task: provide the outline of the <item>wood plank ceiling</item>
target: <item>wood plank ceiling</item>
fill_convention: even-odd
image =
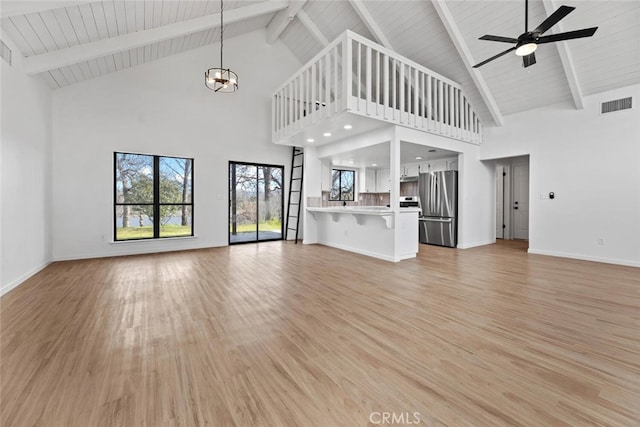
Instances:
[[[556,103],[575,103],[575,97],[640,83],[640,1],[530,0],[529,22],[531,27],[536,26],[562,3],[577,9],[563,20],[560,27],[552,29],[549,33],[598,26],[598,31],[593,38],[564,42],[569,54],[562,59],[556,44],[541,45],[536,53],[537,65],[523,69],[519,56],[507,55],[482,67],[475,79],[455,45],[465,44],[474,61],[479,62],[505,49],[506,45],[478,40],[484,33],[516,37],[524,31],[524,1],[460,0],[443,2],[462,36],[454,42],[433,3],[428,1],[378,0],[310,0],[302,2],[301,15],[306,15],[320,32],[313,35],[308,24],[297,16],[292,17],[279,38],[301,62],[306,62],[322,49],[322,39],[333,40],[347,28],[379,43],[371,32],[376,32],[399,53],[461,84],[468,98],[486,125],[492,125],[494,116],[507,115]],[[2,12],[1,25],[4,33],[15,43],[23,56],[28,58],[121,36],[146,31],[219,13],[218,0],[108,0],[102,1],[78,0],[62,2],[51,1],[49,6],[27,14]],[[131,67],[219,41],[219,28],[212,28],[120,51],[100,57],[49,70],[41,74],[54,89]],[[230,37],[270,26],[278,11],[253,16],[225,26],[225,35]],[[225,11],[275,1],[226,0]],[[357,13],[357,6],[366,8],[369,18]],[[577,87],[577,95],[570,90],[570,81]],[[3,1],[3,9],[17,1]],[[486,90],[479,90],[478,76]],[[575,70],[574,75],[567,71],[569,66]],[[497,111],[491,111],[493,101]]]

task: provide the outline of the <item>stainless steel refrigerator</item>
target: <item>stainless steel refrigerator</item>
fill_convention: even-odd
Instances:
[[[419,173],[419,193],[422,206],[422,215],[419,219],[419,237],[421,243],[452,247],[457,247],[457,205],[458,171],[442,171],[440,172]]]

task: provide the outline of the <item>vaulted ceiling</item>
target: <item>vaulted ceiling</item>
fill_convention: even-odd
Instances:
[[[288,2],[275,1],[225,0],[225,39],[266,27],[269,42],[280,39],[302,63],[307,62],[330,41],[348,29],[375,41],[461,84],[468,98],[485,125],[500,124],[506,115],[561,102],[582,108],[582,96],[640,83],[640,0],[530,0],[529,5],[529,25],[534,28],[562,4],[577,8],[546,34],[595,26],[600,27],[593,38],[541,45],[536,52],[537,64],[523,69],[520,57],[508,54],[475,70],[473,65],[510,47],[504,44],[477,40],[485,33],[517,38],[524,30],[524,0],[499,1],[481,0],[452,1],[344,0],[296,0]],[[20,50],[27,73],[40,75],[55,89],[219,41],[219,0],[205,0],[8,1],[2,0],[0,12],[2,30]]]

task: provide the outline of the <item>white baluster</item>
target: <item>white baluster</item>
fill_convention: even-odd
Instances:
[[[376,53],[376,112],[376,117],[381,117],[379,109],[380,103],[380,84],[381,86],[380,78],[380,51],[377,50]]]
[[[405,102],[405,64],[400,63],[399,88],[400,94],[399,92],[400,115],[400,123],[404,123]]]
[[[414,127],[418,127],[419,105],[419,99],[418,95],[419,93],[419,89],[418,72],[417,68],[414,68],[413,79],[413,85],[412,94],[414,101],[414,107],[413,111],[414,115]]]
[[[337,114],[340,110],[340,106],[338,102],[338,95],[340,88],[339,83],[338,58],[339,60],[338,44],[334,47],[333,52],[332,59],[334,67],[334,77],[333,92],[334,112]]]
[[[365,96],[366,102],[365,111],[367,115],[371,115],[370,107],[371,101],[371,95],[372,91],[371,89],[372,81],[371,58],[371,49],[368,45],[366,48],[366,82],[365,80],[366,88],[366,98]]]
[[[359,41],[356,46],[358,46],[357,51],[357,92],[356,96],[358,108],[359,112],[361,109],[362,85],[362,53],[361,49],[362,45]]]
[[[389,80],[389,56],[386,54],[384,54],[383,68],[383,79],[382,83],[383,85],[384,103],[383,108],[384,106],[384,119],[388,119],[389,98],[391,87]]]

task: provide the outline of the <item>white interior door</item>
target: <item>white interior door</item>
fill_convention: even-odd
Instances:
[[[504,214],[504,166],[498,165],[495,170],[496,196],[496,219],[495,223],[496,231],[496,238],[504,238],[505,221]]]
[[[513,238],[520,239],[528,240],[529,218],[529,164],[513,164],[513,200],[512,204],[513,220]]]

